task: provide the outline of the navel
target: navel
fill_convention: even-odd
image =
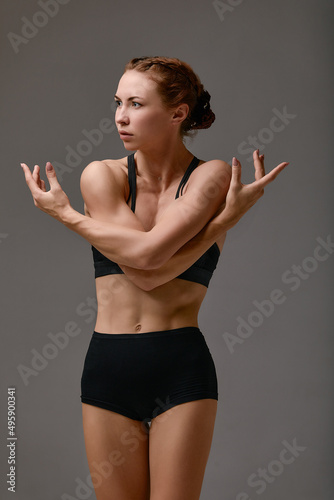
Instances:
[[[135,327],[135,331],[138,332],[140,332],[142,328],[142,325],[141,324],[137,324]]]

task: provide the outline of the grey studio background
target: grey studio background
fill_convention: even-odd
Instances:
[[[90,244],[35,207],[18,163],[40,164],[45,179],[45,163],[50,160],[58,169],[60,182],[75,209],[84,213],[79,184],[81,171],[91,160],[122,157],[128,154],[113,127],[113,96],[125,63],[132,57],[147,55],[177,56],[191,64],[212,96],[212,105],[217,117],[213,126],[188,142],[190,150],[202,159],[222,158],[229,162],[235,154],[243,165],[243,182],[253,180],[253,165],[248,156],[258,145],[264,154],[267,172],[283,160],[291,164],[266,191],[264,196],[230,232],[200,315],[200,325],[215,361],[219,386],[219,402],[214,437],[200,500],[291,500],[333,500],[333,239],[333,118],[333,45],[332,28],[334,7],[332,1],[295,0],[157,1],[20,0],[1,3],[1,58],[2,160],[0,244],[1,268],[1,499],[48,500],[96,499],[89,480],[81,420],[80,381],[84,358],[95,323],[95,286]],[[16,494],[8,492],[7,387],[16,388]],[[56,333],[67,331],[63,347],[55,346]],[[104,128],[99,136],[91,131]]]

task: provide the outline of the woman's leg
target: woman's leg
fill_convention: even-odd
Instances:
[[[150,481],[149,483],[148,432],[147,426],[143,422],[131,419],[115,412],[83,403],[82,405],[84,434],[88,463],[97,500],[149,500]]]
[[[206,466],[210,451],[217,408],[217,399],[202,399],[181,404],[173,407],[152,420],[149,437],[149,451],[150,471],[151,493],[150,500],[199,500]]]

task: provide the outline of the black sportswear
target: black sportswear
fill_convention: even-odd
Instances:
[[[207,287],[215,269],[220,255],[220,251],[217,243],[214,243],[196,262],[176,278],[198,283]],[[118,264],[110,260],[106,257],[93,246],[91,246],[92,250],[95,270],[95,278],[102,276],[113,274],[124,274]],[[128,179],[130,192],[127,202],[131,199],[131,210],[135,212],[136,194],[136,168],[134,154],[128,155]],[[175,199],[183,194],[183,189],[191,174],[198,165],[200,160],[194,156],[183,177],[178,187],[176,194]]]
[[[201,399],[218,399],[218,386],[214,362],[208,346],[202,333],[197,327],[192,326],[169,330],[129,334],[129,333],[114,334],[93,332],[85,359],[81,381],[81,402],[116,412],[134,420],[148,421],[176,405]]]

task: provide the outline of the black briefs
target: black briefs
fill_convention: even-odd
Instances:
[[[93,332],[85,359],[81,381],[81,402],[116,412],[135,420],[149,421],[170,408],[183,403],[206,398],[218,400],[217,378],[214,362],[202,332],[196,327],[185,327],[170,330],[129,334],[112,334]]]

